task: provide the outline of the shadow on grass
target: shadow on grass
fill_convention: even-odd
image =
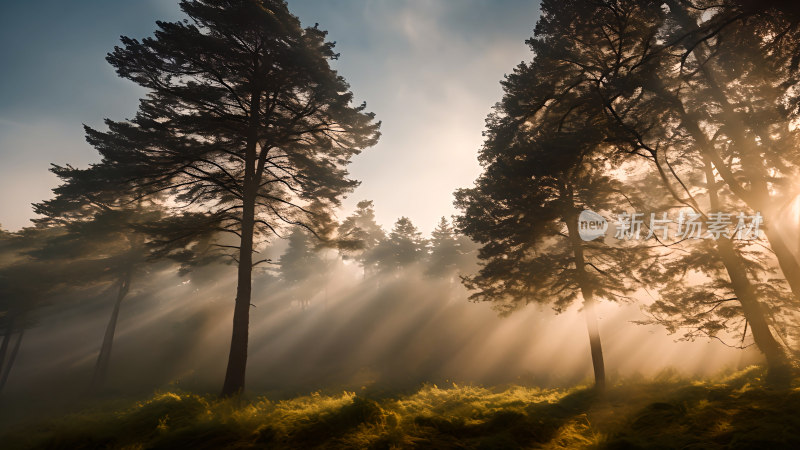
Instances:
[[[477,414],[471,421],[464,417],[458,417],[450,419],[437,416],[418,416],[413,420],[418,427],[419,443],[431,448],[472,448],[503,449],[528,448],[551,441],[566,422],[588,411],[600,394],[593,389],[575,390],[554,403],[544,402],[532,403],[527,405],[511,404],[507,407],[524,406],[520,409],[501,409],[486,415]]]
[[[611,449],[666,448],[698,449],[729,448],[753,449],[770,448],[800,448],[800,391],[790,386],[778,387],[764,382],[764,371],[759,369],[752,369],[719,383],[691,384],[675,387],[665,395],[665,401],[652,402],[629,414],[623,425],[613,430],[601,447]]]

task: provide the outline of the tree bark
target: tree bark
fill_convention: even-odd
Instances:
[[[586,321],[595,380],[595,387],[602,389],[605,387],[605,368],[602,348],[597,319],[595,311],[594,289],[589,281],[585,268],[585,261],[582,244],[579,236],[577,226],[578,214],[569,214],[565,221],[567,226],[569,238],[572,247],[578,282],[583,299],[583,308]],[[574,210],[574,204],[569,206]]]
[[[95,392],[102,390],[106,383],[110,362],[110,358],[115,335],[115,331],[122,302],[129,291],[132,275],[132,269],[128,268],[124,273],[120,279],[117,295],[111,315],[105,332],[96,364],[91,384],[91,390]]]

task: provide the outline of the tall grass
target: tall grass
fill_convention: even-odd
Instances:
[[[7,432],[0,437],[1,448],[109,448],[132,449],[219,448],[557,448],[800,448],[800,378],[787,388],[775,389],[763,382],[763,369],[756,367],[722,378],[701,381],[685,379],[668,373],[654,379],[621,381],[601,392],[585,387],[546,390],[519,386],[500,388],[452,385],[446,386],[427,385],[410,394],[373,396],[344,392],[335,395],[315,393],[278,402],[265,398],[222,399],[185,392],[160,392],[145,400],[120,408],[99,407]]]

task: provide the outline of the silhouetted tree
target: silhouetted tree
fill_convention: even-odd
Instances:
[[[280,276],[288,285],[303,306],[307,305],[313,291],[324,288],[327,273],[329,266],[313,237],[308,231],[300,227],[295,227],[288,237],[288,246],[286,250],[281,256],[278,262]]]
[[[729,346],[744,348],[748,334],[760,334],[756,343],[765,346],[763,330],[754,331],[748,319],[759,316],[743,309],[754,307],[739,299],[759,298],[757,313],[763,316],[774,330],[765,336],[781,337],[787,335],[786,324],[781,321],[793,307],[793,297],[777,273],[778,269],[773,260],[765,257],[763,249],[721,236],[715,240],[708,239],[687,241],[675,246],[674,250],[661,255],[648,273],[641,274],[650,285],[658,286],[660,294],[656,300],[645,309],[653,319],[643,322],[663,324],[671,333],[682,331],[685,339],[692,340],[697,337],[708,337],[717,339]],[[707,191],[703,197],[708,199],[710,212],[725,210],[720,202],[719,187],[714,175],[712,166],[709,162],[706,167]],[[779,368],[784,362],[769,354],[768,361],[773,369]],[[685,279],[693,274],[696,279],[690,283]],[[778,346],[777,340],[773,345]]]
[[[688,208],[706,220],[714,208],[741,208],[745,212],[764,211],[768,220],[777,220],[773,213],[779,209],[769,195],[781,196],[794,166],[796,147],[788,144],[796,140],[774,90],[787,57],[769,62],[755,51],[765,37],[735,24],[741,17],[729,17],[731,23],[719,27],[720,12],[728,12],[727,5],[702,2],[701,6],[678,1],[646,2],[619,0],[611,2],[543,2],[543,14],[530,43],[541,68],[538,77],[526,89],[545,92],[534,102],[520,107],[524,110],[518,116],[525,120],[549,103],[567,95],[579,95],[578,104],[594,105],[594,110],[585,106],[582,113],[593,115],[606,135],[607,155],[615,168],[635,175],[648,170],[661,185],[657,187],[671,195],[673,206]],[[710,247],[688,242],[676,251],[690,252],[698,261],[708,257],[723,264],[693,265],[719,281],[715,267],[724,267],[726,289],[732,291],[741,307],[734,310],[743,315],[752,330],[754,340],[772,368],[786,367],[786,355],[771,330],[764,304],[764,284],[747,267],[758,267],[768,274],[769,253],[753,254],[747,243],[721,238]],[[797,293],[795,278],[797,262],[773,227],[766,235],[789,285]],[[697,23],[715,22],[717,32],[710,34],[698,30]],[[693,316],[693,309],[672,308],[671,317]],[[705,290],[705,302],[718,300],[719,289]],[[662,195],[657,193],[651,205],[662,204]],[[710,163],[712,177],[705,176]],[[710,249],[714,255],[702,254]]]
[[[20,291],[20,286],[30,288],[19,279],[20,273],[20,263],[14,248],[18,246],[14,235],[0,228],[0,278],[0,330],[2,330],[2,342],[0,342],[0,380],[0,392],[5,384],[6,372],[10,372],[15,359],[7,357],[12,338],[15,333],[19,332],[17,344],[13,346],[15,350],[21,342],[23,327],[21,322],[24,317],[24,310],[31,306],[30,300]],[[17,352],[15,351],[11,354],[15,357]],[[27,273],[24,267],[22,273]]]
[[[92,284],[113,284],[114,299],[109,320],[104,333],[91,384],[92,391],[100,391],[106,383],[115,333],[123,300],[127,297],[134,279],[148,271],[147,262],[159,259],[156,255],[165,256],[178,245],[181,252],[197,251],[197,245],[187,247],[186,242],[172,242],[166,247],[159,247],[154,233],[147,233],[141,228],[147,224],[152,228],[162,219],[161,209],[149,201],[136,201],[129,195],[124,195],[116,191],[114,185],[105,182],[95,173],[97,169],[78,169],[53,165],[51,170],[62,180],[62,184],[54,189],[55,197],[34,205],[34,210],[42,216],[34,220],[40,227],[50,227],[61,231],[58,235],[44,242],[38,250],[29,253],[43,263],[68,265],[73,264],[83,265],[87,269],[78,276],[71,277],[69,283],[73,286]],[[187,264],[190,258],[174,255],[182,264]]]
[[[26,330],[35,324],[40,309],[47,305],[53,296],[86,270],[96,268],[86,264],[72,264],[62,261],[50,261],[44,262],[30,255],[38,251],[50,240],[63,235],[63,230],[36,228],[27,228],[15,233],[10,233],[0,230],[0,299],[0,331],[2,338],[0,345],[0,392],[5,387],[17,357]]]
[[[608,198],[615,193],[613,181],[591,169],[593,164],[586,155],[591,148],[577,139],[581,132],[563,132],[549,139],[537,135],[535,139],[519,136],[517,143],[505,142],[497,138],[503,127],[496,122],[489,125],[489,136],[480,157],[485,170],[474,188],[456,192],[456,204],[465,212],[457,221],[460,230],[482,245],[478,255],[481,265],[478,275],[465,278],[465,286],[476,291],[470,298],[476,301],[490,301],[504,315],[530,303],[552,304],[556,312],[562,312],[579,298],[586,316],[596,385],[601,388],[605,382],[605,370],[601,341],[594,309],[596,297],[614,301],[623,298],[633,290],[628,276],[638,260],[633,249],[612,247],[602,242],[584,242],[578,234],[578,216],[583,208],[605,212],[610,205]],[[582,149],[587,151],[574,153],[570,149]]]
[[[408,217],[401,217],[395,223],[393,228],[385,240],[378,245],[368,261],[370,262],[375,261],[379,266],[381,271],[390,272],[401,270],[422,260],[426,254],[427,246],[427,242]]]
[[[440,277],[452,281],[455,274],[465,274],[475,269],[477,246],[467,237],[457,233],[450,224],[443,216],[431,234],[427,274],[434,277]]]
[[[763,229],[775,258],[796,300],[800,300],[800,266],[779,232],[781,205],[797,194],[792,181],[797,176],[798,136],[784,103],[786,75],[792,60],[788,55],[770,51],[758,21],[742,22],[729,14],[731,5],[712,8],[713,13],[707,15],[688,3],[669,0],[666,8],[653,4],[643,10],[634,2],[621,2],[629,13],[638,17],[637,44],[621,50],[637,57],[618,63],[596,91],[619,126],[620,144],[627,135],[628,144],[621,144],[629,154],[646,153],[676,201],[704,216],[718,210],[760,212],[767,222]],[[775,300],[778,306],[787,306],[774,295],[775,283],[760,280],[758,273],[769,273],[770,254],[755,252],[744,243],[737,243],[725,237],[716,240],[714,249],[730,281],[729,287],[740,306],[737,310],[744,316],[743,327],[749,325],[756,343],[775,373],[783,372],[788,363],[785,352],[771,330],[768,302]],[[632,30],[619,27],[611,33],[617,36],[632,35]],[[715,39],[707,39],[707,26],[717,29]],[[619,14],[606,8],[592,14]],[[732,22],[729,26],[719,27],[719,20]],[[747,269],[754,264],[762,269],[758,272]],[[717,301],[718,297],[710,296],[704,301]]]
[[[379,125],[363,106],[352,106],[353,96],[343,78],[330,68],[329,61],[337,56],[319,27],[302,28],[298,19],[289,12],[285,2],[277,0],[181,0],[180,7],[189,19],[175,23],[159,22],[155,36],[141,41],[126,37],[107,58],[120,76],[130,79],[148,90],[134,119],[121,122],[107,121],[108,132],[86,128],[88,140],[104,157],[95,174],[109,180],[122,180],[126,189],[141,197],[164,193],[175,203],[199,214],[190,232],[232,233],[234,242],[222,240],[219,244],[233,250],[238,266],[237,290],[230,351],[222,395],[233,395],[244,389],[252,283],[253,255],[260,241],[285,224],[301,224],[323,237],[331,230],[331,211],[339,206],[341,196],[357,186],[344,168],[353,155],[377,142]]]
[[[43,274],[39,271],[27,264],[16,264],[12,266],[0,267],[0,330],[2,330],[2,341],[0,345],[0,393],[5,386],[19,350],[25,331],[29,324],[31,310],[35,308],[42,300],[37,290],[41,285],[32,280],[31,276],[37,278]],[[13,345],[12,340],[16,333],[17,337]]]
[[[345,219],[339,227],[340,249],[344,259],[354,259],[363,267],[365,277],[376,269],[372,254],[386,236],[384,230],[376,223],[373,201],[364,200],[359,202],[355,212]]]
[[[670,9],[670,18],[676,26],[676,32],[690,35],[675,46],[685,60],[686,75],[680,78],[680,83],[665,81],[657,85],[663,95],[674,100],[674,110],[678,112],[685,128],[694,141],[703,157],[707,158],[719,175],[722,185],[749,208],[760,212],[771,224],[763,229],[790,287],[800,301],[800,265],[779,232],[780,214],[783,205],[799,194],[793,182],[800,156],[797,145],[799,133],[794,129],[789,112],[782,98],[788,93],[779,86],[789,81],[792,85],[790,64],[794,56],[779,53],[777,58],[764,41],[763,19],[755,19],[719,29],[719,40],[697,39],[709,25],[731,20],[733,4],[704,20],[692,7],[672,0],[666,2]]]
[[[574,37],[576,27],[581,33],[596,20],[590,15],[575,15],[576,11],[561,13],[564,3],[545,1],[535,37],[529,41],[535,56],[530,63],[522,63],[502,82],[506,94],[487,120],[486,140],[478,156],[484,170],[473,188],[456,191],[456,205],[464,212],[456,221],[459,230],[481,245],[478,255],[481,267],[477,275],[465,278],[465,285],[475,291],[472,300],[493,302],[499,311],[507,314],[529,303],[551,304],[558,313],[579,300],[586,317],[596,386],[601,387],[605,384],[605,366],[594,306],[597,298],[614,301],[626,298],[638,286],[632,272],[648,257],[648,246],[612,245],[601,240],[584,241],[579,232],[579,214],[585,209],[608,214],[622,207],[635,206],[636,191],[626,192],[625,185],[613,176],[614,161],[608,157],[608,121],[603,112],[603,104],[593,99],[586,73],[578,66],[597,64],[594,60],[577,60],[573,71],[569,62],[555,59],[559,51],[569,51],[568,43],[585,38],[584,33]],[[569,6],[579,9],[591,2],[573,2]],[[602,29],[603,21],[595,26]]]

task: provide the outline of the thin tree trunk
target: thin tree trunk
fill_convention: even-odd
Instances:
[[[225,379],[223,386],[222,395],[226,397],[235,395],[243,391],[245,384],[245,376],[247,360],[249,325],[249,316],[251,301],[251,278],[254,222],[254,204],[244,206],[242,225],[242,235],[239,256],[237,294],[235,302],[231,343],[229,356]]]
[[[591,353],[595,378],[595,385],[601,389],[605,387],[605,372],[603,352],[601,342],[595,308],[595,301],[593,295],[590,294],[588,297],[584,296],[584,313],[587,325],[587,329],[589,337]]]
[[[5,361],[6,356],[10,342],[14,327],[15,319],[16,317],[12,315],[8,322],[7,327],[4,334],[2,344],[0,344],[0,373],[2,373]]]
[[[595,386],[602,390],[605,386],[605,370],[603,354],[597,319],[594,307],[595,306],[594,293],[585,270],[585,262],[582,243],[578,234],[577,224],[578,214],[569,214],[565,221],[567,226],[570,241],[572,245],[573,252],[578,281],[583,299],[583,309],[586,321],[595,380]],[[574,210],[574,205],[570,205]]]
[[[132,270],[128,268],[119,281],[119,285],[117,295],[112,312],[103,339],[93,375],[91,386],[91,390],[96,392],[102,390],[105,385],[110,365],[110,360],[117,322],[122,302],[129,291],[132,274]]]
[[[2,378],[0,378],[0,393],[6,384],[20,348],[25,329],[21,328],[16,341],[16,342],[2,373]]]

